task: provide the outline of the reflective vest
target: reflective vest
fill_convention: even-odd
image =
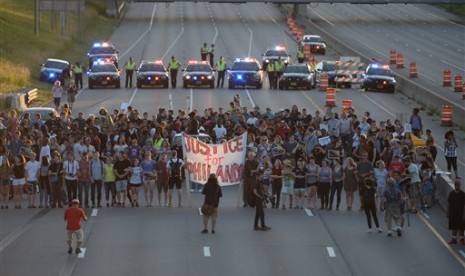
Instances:
[[[157,140],[155,140],[153,145],[154,149],[159,150],[165,140],[166,139],[161,138]]]
[[[128,61],[126,65],[126,69],[129,70],[134,70],[136,65],[135,62]]]
[[[284,63],[281,61],[277,60],[275,63],[275,68],[276,72],[282,72],[284,68]]]
[[[171,69],[178,69],[180,66],[180,64],[178,60],[174,59],[173,61],[173,59],[169,61],[168,68]]]
[[[310,66],[312,70],[316,70],[316,63],[312,62],[310,62]]]
[[[268,64],[266,70],[268,72],[274,72],[275,70],[275,65],[271,62],[269,63]]]
[[[74,68],[74,73],[77,74],[82,74],[83,72],[83,68],[80,64],[79,67],[77,64]]]
[[[201,53],[204,54],[208,54],[210,51],[211,50],[207,47],[202,47],[201,49]]]
[[[218,61],[216,65],[216,69],[219,71],[224,71],[226,68],[226,63],[223,61]]]
[[[304,51],[300,50],[299,49],[297,56],[299,58],[304,58],[305,56],[305,55]]]

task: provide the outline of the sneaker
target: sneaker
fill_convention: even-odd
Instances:
[[[402,236],[402,232],[400,228],[397,228],[396,232],[397,230],[397,236],[400,237]]]
[[[452,238],[449,242],[449,244],[457,244],[457,239],[456,238]]]
[[[80,248],[76,248],[75,253],[77,254],[82,253],[81,249]]]
[[[271,230],[271,227],[267,226],[265,226],[261,227],[262,232],[263,231],[266,231]]]
[[[381,228],[377,228],[377,232],[380,233],[382,233],[382,229]]]
[[[201,234],[207,234],[208,232],[208,230],[207,229],[203,229],[201,232]]]
[[[215,230],[211,230],[211,234],[216,234]]]
[[[257,226],[254,226],[254,230],[257,231],[263,230],[262,229],[262,228]]]
[[[71,247],[69,247],[68,252],[68,254],[72,254],[72,252],[73,248]]]
[[[367,231],[367,233],[372,233],[372,229],[370,227]]]
[[[392,237],[392,233],[389,231],[387,235],[387,237]]]

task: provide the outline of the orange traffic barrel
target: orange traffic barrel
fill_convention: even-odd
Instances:
[[[443,86],[452,86],[451,73],[452,72],[448,69],[445,69],[443,72]]]
[[[418,76],[417,71],[417,67],[415,62],[410,62],[409,67],[409,77],[412,78],[417,78]]]
[[[394,49],[390,50],[389,61],[390,64],[396,64],[396,57],[397,55],[396,50],[392,50]]]
[[[336,89],[334,88],[327,88],[326,91],[326,102],[325,106],[330,107],[335,107],[336,105]]]
[[[328,75],[322,75],[320,76],[319,87],[319,91],[327,91],[328,85],[329,87]]]
[[[351,109],[352,105],[352,101],[350,100],[344,99],[346,100],[342,100],[342,109],[341,107],[342,112],[348,113],[350,107]]]
[[[463,88],[462,85],[463,87],[462,80],[462,75],[458,74],[456,74],[454,78],[454,92],[462,92]]]
[[[396,68],[405,68],[404,63],[404,55],[402,54],[397,54],[396,61]]]
[[[292,16],[288,16],[287,18],[287,22],[288,24],[292,22],[294,22],[294,20]]]
[[[300,41],[302,40],[304,35],[304,31],[301,29],[299,29],[297,33],[296,39],[299,41]]]
[[[447,105],[443,105],[442,107],[441,120],[441,126],[452,126],[452,106]]]

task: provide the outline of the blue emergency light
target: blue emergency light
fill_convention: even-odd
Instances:
[[[242,74],[238,74],[236,77],[237,80],[243,80],[243,75]]]

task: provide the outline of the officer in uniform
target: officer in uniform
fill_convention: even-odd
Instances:
[[[128,62],[125,65],[126,74],[125,87],[128,88],[128,81],[129,83],[129,87],[132,88],[132,84],[133,74],[136,66],[135,62],[134,62],[132,57],[130,57]]]
[[[210,51],[209,47],[208,49],[207,43],[204,43],[200,50],[201,55],[201,59],[202,61],[206,61],[207,59],[207,55],[209,55]]]
[[[83,87],[83,80],[82,73],[83,75],[84,67],[79,63],[81,62],[76,62],[74,67],[73,70],[74,74],[75,84],[78,89],[82,89]]]
[[[284,65],[283,59],[282,61],[280,56],[275,62],[275,77],[274,82],[275,80],[275,86],[274,84],[275,89],[277,89],[279,80],[282,75],[285,68],[285,63]]]
[[[269,62],[266,69],[269,81],[270,90],[271,89],[275,89],[275,64],[273,62]]]
[[[303,63],[305,59],[305,55],[303,47],[300,47],[298,51],[297,56],[298,63]]]
[[[212,42],[211,47],[209,52],[210,66],[213,67],[214,67],[214,46],[215,46]]]
[[[227,65],[226,64],[223,56],[220,56],[220,58],[218,62],[216,63],[215,68],[216,69],[218,73],[217,84],[217,89],[220,85],[220,79],[221,81],[221,88],[223,88],[224,82],[225,73]]]
[[[170,72],[171,84],[172,88],[176,88],[177,82],[177,75],[180,64],[178,60],[173,56],[171,56],[171,60],[170,60],[168,65],[168,69]]]
[[[312,58],[310,62],[310,66],[313,71],[316,71],[316,67],[317,63],[315,59],[316,58]]]

